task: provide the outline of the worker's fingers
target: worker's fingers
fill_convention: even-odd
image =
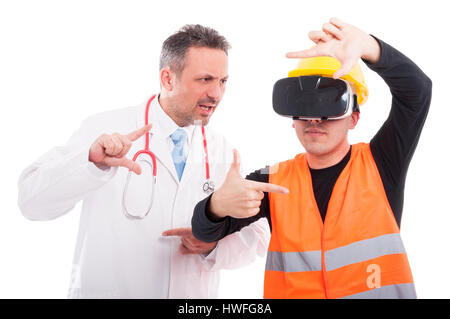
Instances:
[[[259,207],[251,209],[248,211],[249,217],[257,215],[259,213],[260,209]]]
[[[148,124],[141,128],[126,135],[126,136],[129,140],[133,142],[145,134],[151,129],[152,125],[153,124]]]
[[[336,27],[341,30],[344,26],[344,22],[343,22],[339,19],[335,17],[333,17],[330,19],[330,23],[334,25]]]
[[[264,192],[260,191],[256,191],[253,198],[255,199],[253,200],[256,200],[261,201],[264,197]]]
[[[246,194],[246,199],[252,201],[261,201],[264,197],[264,193],[263,191],[255,190],[253,184],[252,186],[251,182],[248,190]]]
[[[322,27],[323,31],[335,37],[336,39],[341,40],[343,39],[343,34],[341,30],[339,29],[334,25],[330,23],[324,23]]]
[[[261,200],[250,200],[246,202],[246,207],[244,208],[248,209],[252,209],[259,208],[261,205]]]
[[[162,235],[163,236],[186,236],[192,234],[192,229],[190,228],[173,228],[175,229],[170,229],[163,232]]]
[[[268,192],[284,194],[288,194],[289,190],[286,188],[275,184],[246,180],[247,185],[252,189],[264,192]]]
[[[308,34],[309,37],[313,42],[317,44],[321,41],[326,42],[332,39],[333,38],[332,35],[326,33],[322,31],[310,31]]]

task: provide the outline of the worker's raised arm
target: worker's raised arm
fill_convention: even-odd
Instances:
[[[404,188],[409,165],[414,153],[424,126],[431,103],[432,93],[432,81],[411,59],[390,45],[381,40],[377,39],[382,49],[381,59],[375,64],[367,63],[368,67],[379,75],[389,87],[392,96],[390,113],[388,117],[370,142],[371,151],[380,173],[392,209],[397,222],[400,227],[403,207]]]

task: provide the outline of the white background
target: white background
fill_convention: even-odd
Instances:
[[[53,146],[63,144],[86,117],[99,112],[139,104],[158,89],[158,63],[162,41],[186,23],[198,23],[215,28],[229,40],[233,47],[229,55],[229,80],[226,95],[210,123],[241,151],[245,173],[292,157],[303,150],[291,126],[291,120],[276,116],[271,107],[272,84],[295,66],[296,61],[284,58],[284,52],[311,47],[306,32],[317,29],[333,15],[355,25],[394,46],[415,61],[433,81],[433,97],[430,112],[408,174],[402,223],[402,234],[416,282],[417,293],[420,298],[450,298],[450,279],[446,274],[450,266],[449,250],[450,234],[448,147],[449,75],[447,10],[443,7],[444,1],[235,1],[46,1],[0,1],[0,101],[1,159],[0,190],[0,298],[66,298],[78,224],[80,205],[67,215],[50,222],[30,222],[22,216],[17,206],[17,179],[24,168]],[[351,142],[369,141],[386,118],[390,108],[390,92],[382,80],[363,65],[370,94],[368,103],[363,106],[359,124],[349,137]],[[249,267],[233,271],[223,271],[220,298],[262,298],[264,260],[260,259]]]

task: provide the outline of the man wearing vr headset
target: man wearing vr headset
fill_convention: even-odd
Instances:
[[[399,234],[406,174],[413,153],[416,147],[431,101],[431,81],[411,60],[389,45],[353,26],[334,18],[323,25],[323,30],[310,32],[309,36],[316,44],[312,49],[286,54],[290,58],[302,58],[298,68],[274,85],[273,108],[280,115],[292,117],[297,136],[307,152],[266,169],[255,171],[243,179],[239,174],[239,157],[236,151],[234,162],[222,187],[209,197],[197,204],[192,221],[193,234],[199,239],[206,242],[216,241],[263,217],[268,219],[272,233],[267,257],[264,287],[264,298],[417,298],[407,257]],[[348,131],[356,126],[359,119],[359,108],[368,98],[368,90],[358,64],[359,57],[372,70],[381,76],[392,92],[392,108],[387,120],[369,143],[348,144]],[[261,192],[261,183],[277,184],[289,190],[288,194]]]

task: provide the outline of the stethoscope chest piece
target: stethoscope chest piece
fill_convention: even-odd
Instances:
[[[207,194],[209,195],[210,194],[215,191],[215,185],[213,181],[209,180],[207,180],[203,185],[203,191]]]

